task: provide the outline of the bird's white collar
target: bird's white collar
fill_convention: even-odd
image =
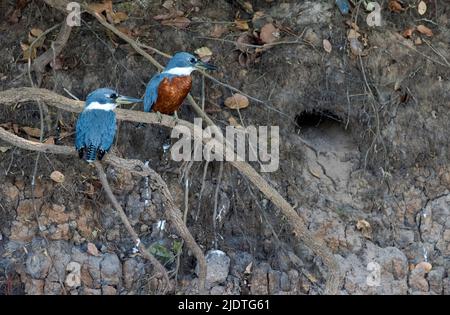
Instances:
[[[183,76],[190,75],[192,71],[196,70],[196,68],[194,67],[175,67],[168,70],[165,70],[163,73],[176,75],[181,76]]]
[[[112,111],[113,110],[116,108],[117,104],[111,103],[107,103],[103,104],[96,102],[91,102],[85,109],[86,111],[91,110],[97,109],[98,110]]]

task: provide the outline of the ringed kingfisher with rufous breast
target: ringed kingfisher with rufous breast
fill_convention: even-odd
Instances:
[[[107,151],[109,150],[113,143],[116,131],[116,116],[114,109],[120,104],[125,104],[138,103],[144,100],[135,98],[127,96],[120,95],[115,91],[108,88],[101,88],[92,92],[88,95],[83,109],[77,121],[76,128],[76,134],[75,145],[80,157],[90,163],[94,162],[96,159],[101,160]]]
[[[162,72],[152,77],[146,88],[144,99],[144,111],[148,112],[151,111],[171,115],[177,112],[181,106],[185,98],[191,90],[192,82],[191,73],[195,70],[216,70],[215,66],[204,62],[192,55],[186,52],[179,52],[174,55]]]

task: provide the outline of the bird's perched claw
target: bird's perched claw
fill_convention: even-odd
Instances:
[[[161,113],[158,111],[157,110],[156,114],[158,118],[158,123],[161,123],[163,118]]]
[[[177,123],[179,120],[177,113],[177,111],[175,111],[172,117],[174,122]]]

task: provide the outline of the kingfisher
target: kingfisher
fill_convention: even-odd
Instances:
[[[100,88],[90,93],[87,97],[84,108],[78,119],[76,126],[76,135],[75,146],[80,158],[85,160],[90,163],[94,162],[96,159],[101,160],[105,154],[112,146],[116,131],[116,116],[114,109],[120,104],[140,103],[144,100],[120,95],[113,89],[105,88]]]
[[[203,62],[191,54],[186,52],[179,52],[174,55],[162,72],[152,77],[146,88],[144,99],[144,111],[148,112],[153,111],[159,113],[171,115],[177,112],[181,106],[185,98],[190,91],[192,86],[192,82],[191,73],[195,70],[217,70],[216,66]]]

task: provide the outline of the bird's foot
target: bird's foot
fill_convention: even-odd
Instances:
[[[158,119],[158,123],[161,123],[163,118],[161,113],[159,111],[157,112],[156,113]]]
[[[172,117],[174,122],[177,123],[179,120],[177,113],[177,111],[175,111]]]

